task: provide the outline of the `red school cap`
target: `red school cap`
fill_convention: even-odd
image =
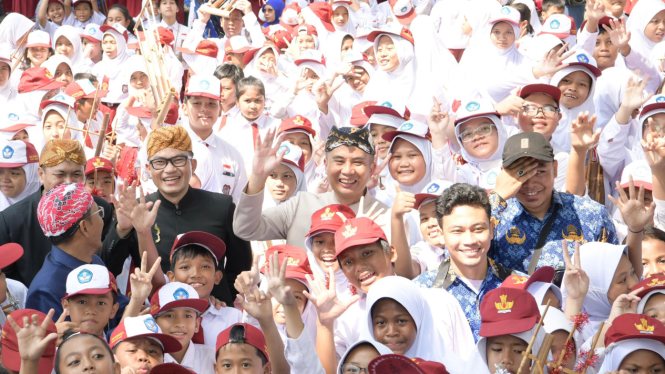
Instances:
[[[360,127],[364,126],[368,123],[370,115],[366,112],[368,108],[377,103],[374,101],[365,101],[355,105],[352,109],[352,115],[350,120],[350,124],[354,126]]]
[[[267,350],[267,344],[263,332],[257,328],[246,323],[236,323],[224,330],[218,335],[216,343],[216,352],[217,354],[222,347],[230,342],[230,332],[233,327],[237,325],[243,326],[245,331],[244,337],[245,339],[245,344],[248,344],[254,347],[262,353],[269,360],[269,356]]]
[[[426,361],[419,358],[410,359],[406,356],[395,354],[389,354],[376,357],[368,364],[367,370],[368,374],[382,374],[389,373],[412,374],[450,374],[442,363],[431,361]]]
[[[2,350],[2,362],[5,367],[15,372],[19,372],[21,367],[21,358],[19,352],[18,339],[15,331],[9,322],[5,322],[1,332]],[[56,349],[55,345],[56,341],[52,340],[47,346],[45,351],[41,356],[39,360],[38,374],[49,374],[53,371]],[[39,324],[43,323],[47,316],[43,313],[39,311],[31,309],[22,309],[12,312],[10,315],[19,326],[24,327],[23,323],[24,317],[28,317],[28,323],[32,323],[32,315],[37,314]],[[55,323],[51,322],[47,328],[46,336],[52,333],[56,333]]]
[[[500,287],[488,292],[483,299],[480,306],[481,320],[481,328],[478,335],[486,338],[525,332],[533,328],[540,318],[540,312],[537,304],[533,296],[527,291],[515,288]]]
[[[605,336],[605,347],[608,347],[614,343],[631,339],[651,339],[665,344],[665,325],[655,318],[642,314],[634,314],[628,313],[617,317],[612,323]]]
[[[319,18],[323,25],[328,31],[332,32],[336,31],[331,21],[332,20],[333,10],[331,6],[328,2],[316,2],[309,5],[308,8]]]
[[[312,123],[304,116],[297,115],[293,117],[283,120],[278,129],[276,135],[278,138],[281,134],[291,130],[301,130],[306,132],[312,135],[313,137],[316,136],[316,131],[312,127]]]
[[[341,227],[335,232],[335,242],[336,258],[345,250],[351,247],[373,243],[381,239],[388,241],[386,236],[382,228],[372,220],[367,217],[361,217],[359,218],[347,219]]]
[[[18,93],[25,93],[37,90],[42,90],[49,91],[54,89],[63,87],[67,83],[63,82],[56,82],[52,74],[44,67],[35,67],[26,70],[21,76],[19,85],[17,86]]]
[[[507,278],[503,282],[500,287],[509,288],[515,288],[523,290],[527,290],[530,285],[537,281],[547,283],[551,283],[555,275],[555,271],[553,267],[548,266],[544,266],[535,271],[530,277],[526,276],[512,275]]]
[[[219,265],[219,261],[224,258],[226,247],[224,242],[216,236],[205,232],[197,231],[192,231],[184,234],[178,235],[173,245],[171,252],[170,259],[172,259],[174,253],[179,249],[187,245],[197,245],[202,247],[209,251],[215,259],[217,264]]]
[[[301,248],[286,244],[274,246],[268,249],[265,254],[265,261],[261,268],[261,273],[265,274],[268,268],[268,258],[275,253],[278,255],[280,267],[285,258],[287,260],[287,264],[285,278],[301,280],[303,282],[307,282],[306,275],[313,275],[306,251]]]

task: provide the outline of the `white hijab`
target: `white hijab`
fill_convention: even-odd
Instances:
[[[651,20],[656,14],[665,9],[665,5],[662,1],[656,0],[640,0],[632,10],[627,22],[627,29],[631,34],[630,46],[643,57],[649,59],[656,66],[660,66],[659,61],[656,60],[657,56],[652,52],[658,43],[653,42],[646,37],[644,33],[646,27]]]
[[[291,116],[300,115],[310,120],[314,129],[318,132],[320,128],[318,120],[319,114],[318,106],[316,102],[315,95],[306,90],[302,89],[295,97],[288,109],[289,115]],[[325,80],[327,72],[326,66],[315,62],[305,61],[298,66],[297,74],[291,79],[294,81],[299,78],[301,73],[306,69],[309,69],[316,73],[320,80]]]
[[[478,340],[476,345],[478,352],[482,359],[484,363],[485,368],[488,368],[487,353],[487,342],[488,338],[482,337]],[[536,337],[536,338],[532,347],[532,354],[537,355],[543,343],[546,334],[543,328],[540,328]],[[529,330],[521,333],[509,334],[520,339],[524,341],[528,344],[531,340],[534,335],[536,330],[537,324]],[[552,357],[551,352],[548,352],[548,356],[547,361],[552,361]],[[543,366],[543,372],[548,373],[546,366]]]
[[[10,70],[10,75],[7,80],[4,86],[0,87],[0,108],[4,107],[12,100],[16,98],[17,94],[17,89],[13,86],[11,77],[12,71],[12,64],[5,61],[0,61],[0,63],[4,63],[8,65]]]
[[[84,63],[84,59],[82,46],[81,39],[78,29],[68,25],[63,25],[57,29],[52,39],[52,48],[55,50],[56,43],[59,37],[63,36],[68,39],[71,43],[73,47],[74,51],[72,57],[66,56],[71,61],[72,73],[75,75]]]
[[[306,24],[314,26],[318,34],[316,39],[318,39],[317,49],[322,50],[319,46],[323,45],[327,45],[329,39],[334,33],[325,28],[322,22],[314,12],[308,7],[303,8],[300,14],[304,20]]]
[[[258,67],[259,59],[264,52],[268,49],[272,49],[277,62],[280,55],[278,50],[274,47],[269,45],[263,47],[258,51],[255,54],[252,60],[247,65],[244,71],[245,77],[253,76],[259,79],[263,82],[265,90],[266,106],[268,109],[276,99],[278,95],[284,91],[284,88],[280,81],[278,76],[275,76],[261,72]]]
[[[354,40],[353,34],[339,31],[331,35],[331,36],[326,43],[324,50],[325,51],[326,67],[332,71],[336,70],[336,69],[342,62],[341,55],[341,51],[343,44],[344,40],[347,36]]]
[[[577,65],[566,67],[553,75],[550,84],[557,87],[561,80],[570,74],[577,71],[581,71],[587,74],[591,80],[591,86],[587,98],[584,103],[577,107],[573,108],[567,108],[562,103],[559,107],[562,117],[557,128],[552,136],[551,142],[552,148],[561,150],[565,152],[569,152],[571,148],[571,143],[570,132],[572,121],[577,119],[578,114],[588,111],[592,116],[595,112],[594,99],[597,78],[587,67]]]
[[[335,34],[339,34],[338,33],[355,35],[356,31],[356,25],[354,21],[355,16],[355,12],[351,10],[350,6],[344,3],[334,2],[332,4],[333,13],[337,8],[342,7],[346,8],[348,15],[348,21],[343,27],[339,27],[338,25],[331,21],[336,31]]]
[[[42,110],[41,123],[40,121],[41,126],[39,128],[42,134],[41,141],[41,148],[43,148],[46,142],[43,133],[43,127],[46,116],[50,111],[55,111],[59,113],[66,122],[66,126],[79,129],[81,128],[80,124],[77,117],[75,109],[69,110],[67,105],[59,103],[51,103]],[[83,132],[70,129],[71,139],[79,141],[85,148],[85,141]],[[31,142],[35,144],[36,140]],[[69,111],[69,117],[67,116]]]
[[[52,75],[55,75],[57,68],[63,63],[67,64],[72,72],[72,75],[76,74],[74,71],[74,67],[70,59],[63,55],[53,55],[42,64],[42,67],[46,68]],[[67,86],[62,86],[65,87]]]
[[[467,152],[463,146],[460,146],[460,152],[466,162],[482,169],[483,164],[488,161],[492,161],[501,160],[504,146],[508,138],[508,134],[500,118],[495,115],[487,115],[485,116],[481,116],[470,118],[469,120],[485,117],[491,120],[495,126],[498,134],[498,146],[496,151],[487,159],[479,159],[472,156]],[[468,122],[468,120],[455,125],[455,135],[459,140],[460,133],[460,129],[463,123]]]
[[[624,245],[615,245],[607,243],[595,242],[584,243],[580,248],[580,256],[581,266],[588,276],[590,282],[588,292],[583,304],[583,308],[589,315],[590,327],[583,330],[583,340],[587,339],[597,332],[601,322],[605,321],[609,316],[612,306],[608,298],[607,293],[609,289],[616,270],[623,254],[628,255],[628,247]],[[564,300],[567,298],[567,291],[564,284],[561,289]]]
[[[50,91],[47,90],[36,90],[23,93],[17,95],[15,103],[16,103],[16,114],[18,114],[24,123],[39,123],[40,126],[36,126],[35,133],[42,133],[41,127],[41,118],[39,114],[39,105],[42,101],[43,97]],[[33,140],[31,131],[28,131],[30,136]]]
[[[519,51],[527,58],[533,62],[538,62],[542,60],[546,54],[550,52],[554,48],[559,45],[564,45],[563,41],[557,37],[551,34],[543,34],[535,36],[531,39],[520,44]]]
[[[650,339],[628,339],[614,344],[605,349],[605,356],[602,364],[597,372],[602,373],[611,372],[618,369],[625,357],[637,350],[648,350],[656,353],[662,357],[665,361],[665,346],[663,343]]]
[[[462,16],[465,18],[472,29],[472,34],[469,39],[469,43],[465,51],[465,55],[469,51],[473,52],[474,49],[478,48],[483,49],[487,48],[487,43],[491,43],[489,38],[492,27],[489,22],[493,11],[501,8],[501,4],[495,0],[471,0],[466,3],[462,9]]]
[[[644,314],[644,311],[647,303],[650,297],[656,294],[664,294],[665,296],[665,290],[661,289],[657,289],[648,293],[639,300],[637,307],[637,314]]]
[[[109,58],[105,53],[102,60],[94,67],[98,75],[105,76],[111,79],[117,79],[126,68],[123,63],[130,57],[127,53],[127,42],[124,37],[114,29],[110,29],[103,33],[102,39],[107,35],[111,35],[116,41],[117,55],[113,58]]]
[[[338,361],[337,373],[342,373],[341,369],[344,362],[349,354],[357,347],[362,344],[369,344],[373,346],[377,350],[380,355],[384,355],[393,354],[392,350],[380,343],[376,342],[372,340],[367,340],[361,339],[350,346],[342,356],[339,362]]]
[[[21,166],[25,173],[26,182],[24,190],[15,198],[10,198],[0,193],[0,211],[4,210],[8,207],[24,199],[30,195],[34,193],[40,188],[41,184],[39,180],[38,173],[38,163],[28,163],[28,164]]]
[[[435,324],[430,307],[417,286],[407,279],[399,276],[389,276],[379,280],[373,284],[367,296],[366,323],[361,324],[361,337],[372,341],[376,341],[373,330],[372,311],[374,304],[383,298],[390,298],[402,305],[409,313],[415,322],[417,330],[416,340],[404,355],[409,358],[419,358],[429,361],[435,361],[444,364],[449,372],[453,374],[466,372],[464,365],[459,357],[454,352],[445,350],[445,343]]]
[[[547,291],[551,290],[562,304],[563,302],[561,291],[557,286],[552,283],[548,283],[539,281],[535,281],[526,289],[534,298],[539,306],[543,305],[543,301]]]
[[[0,25],[0,44],[8,44],[11,54],[19,48],[18,43],[20,38],[27,33],[28,33],[35,27],[35,23],[23,15],[18,13],[9,13],[4,19]],[[26,42],[17,55],[18,57],[23,52]]]
[[[264,190],[264,197],[263,210],[274,207],[287,201],[291,198],[295,197],[299,192],[303,191],[307,191],[307,182],[303,171],[302,171],[297,167],[289,163],[282,161],[281,164],[285,165],[291,169],[295,175],[297,183],[295,190],[292,195],[287,198],[283,200],[275,200],[270,194],[266,187]]]
[[[555,331],[562,330],[568,333],[572,332],[573,325],[563,312],[557,308],[550,307],[547,312],[544,319],[543,328],[547,334],[553,334]],[[581,333],[578,331],[573,332],[573,340],[575,344],[575,353],[579,352],[584,342],[581,337]],[[542,315],[547,307],[543,305],[539,305],[540,314]]]
[[[404,191],[416,194],[421,192],[425,186],[431,182],[432,169],[432,148],[431,141],[413,135],[405,134],[400,134],[393,139],[388,152],[390,153],[394,144],[397,139],[403,139],[416,146],[421,153],[424,159],[426,167],[426,174],[421,180],[412,185],[404,185],[400,183],[400,188]],[[394,193],[394,183],[391,187]]]

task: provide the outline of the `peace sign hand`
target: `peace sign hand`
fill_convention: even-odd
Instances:
[[[379,202],[377,201],[371,206],[367,213],[363,213],[364,207],[364,196],[361,196],[359,203],[358,211],[355,218],[360,218],[365,217],[369,218],[374,221],[384,212],[384,208],[379,209],[379,211],[374,214],[374,211],[378,205]],[[343,222],[347,222],[347,218],[340,212],[335,213],[341,218]]]
[[[563,256],[566,267],[563,279],[563,284],[564,284],[568,294],[567,299],[583,300],[587,294],[590,282],[589,278],[585,271],[582,268],[580,257],[580,243],[575,240],[575,251],[574,255],[575,261],[571,261],[567,243],[564,239],[562,242],[563,252]]]
[[[370,190],[377,187],[379,183],[380,173],[385,169],[389,162],[392,156],[391,152],[379,166],[378,161],[378,157],[375,156],[374,166],[375,166],[373,171],[370,176],[370,178],[367,184],[367,189]]]
[[[131,298],[135,299],[142,303],[148,298],[152,289],[152,285],[151,282],[154,275],[161,265],[161,257],[158,257],[149,272],[146,273],[147,265],[147,252],[144,252],[142,256],[141,264],[140,268],[135,268],[135,274],[130,274],[131,294]]]

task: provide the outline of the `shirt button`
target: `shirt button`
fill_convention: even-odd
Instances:
[[[182,214],[182,212],[178,210],[176,212],[175,210],[175,214],[178,216],[181,216]]]

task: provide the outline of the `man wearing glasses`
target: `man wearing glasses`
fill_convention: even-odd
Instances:
[[[180,126],[169,126],[152,131],[147,140],[148,167],[153,181],[158,190],[145,198],[148,208],[157,201],[161,202],[159,206],[150,209],[158,209],[154,224],[151,228],[152,237],[162,262],[162,269],[164,273],[171,270],[170,257],[172,247],[178,235],[193,231],[201,231],[217,236],[226,244],[225,262],[220,260],[220,269],[224,274],[224,278],[213,290],[213,296],[231,305],[234,298],[232,291],[236,276],[243,271],[250,270],[252,262],[252,253],[249,243],[237,237],[233,231],[233,218],[235,207],[231,196],[207,191],[190,187],[189,183],[196,166],[196,160],[192,159],[192,141],[186,130]],[[125,260],[131,256],[135,264],[140,264],[139,239],[130,219],[118,211],[112,228],[104,241],[100,255],[111,272],[116,276],[122,272]],[[120,202],[136,199],[133,189],[124,189],[118,192]],[[201,275],[193,274],[193,278],[199,277],[201,282],[206,282]],[[154,254],[148,253],[149,261]]]
[[[52,245],[51,251],[46,257],[43,265],[35,277],[29,288],[25,307],[47,313],[52,307],[55,311],[54,320],[58,319],[63,311],[61,301],[66,295],[66,281],[69,273],[80,266],[87,264],[94,264],[104,266],[103,262],[95,253],[102,247],[102,232],[104,225],[105,209],[97,204],[95,200],[82,183],[61,183],[46,193],[39,202],[37,213],[40,227],[44,235]],[[120,305],[119,317],[130,299],[122,295],[119,295],[117,300]],[[120,321],[118,317],[116,323]]]
[[[48,237],[43,234],[38,221],[38,206],[43,195],[58,185],[65,183],[84,183],[86,159],[82,144],[75,140],[65,140],[57,139],[48,142],[42,150],[39,162],[38,176],[42,187],[32,195],[0,212],[0,243],[19,243],[25,250],[24,256],[4,270],[8,278],[22,282],[26,287],[30,287],[31,283],[52,247]],[[107,214],[103,216],[103,226],[99,240],[103,240],[111,225],[111,205],[99,196],[93,196],[95,203],[104,209]]]

